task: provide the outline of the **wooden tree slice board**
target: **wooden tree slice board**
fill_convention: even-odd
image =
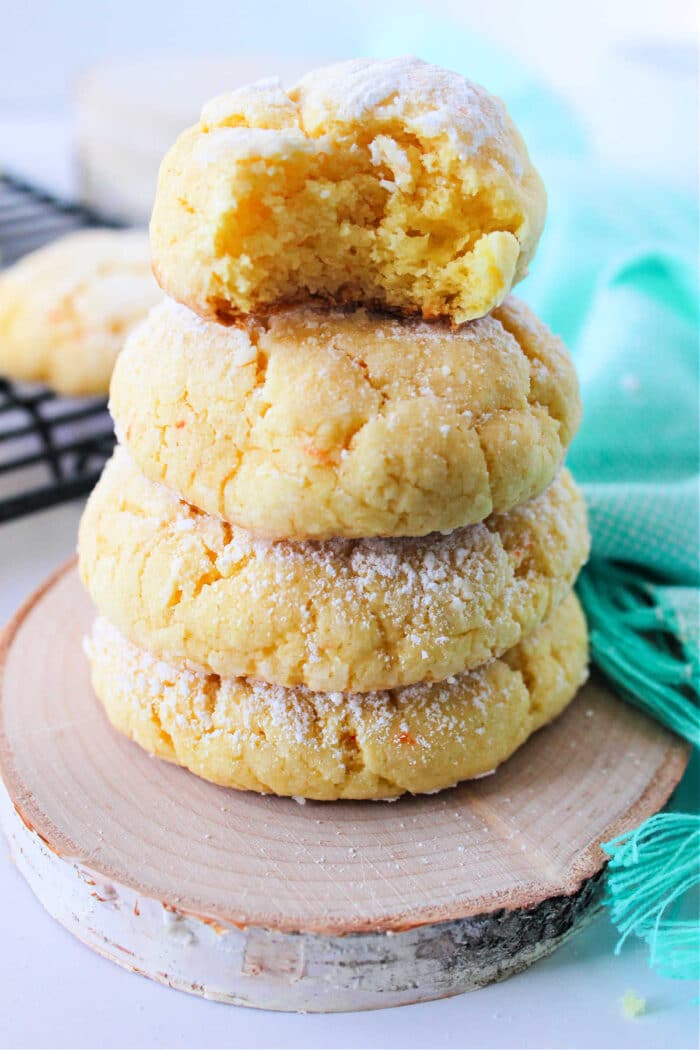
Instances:
[[[225,790],[150,756],[111,729],[91,690],[81,643],[94,614],[71,562],[33,596],[4,633],[0,731],[2,820],[16,862],[47,911],[89,946],[126,967],[176,987],[214,999],[272,1009],[322,1011],[375,1008],[448,996],[510,975],[557,947],[596,907],[603,858],[598,843],[636,824],[663,806],[688,762],[685,745],[617,698],[599,681],[587,685],[562,718],[536,735],[494,775],[436,795],[375,803],[306,803]]]

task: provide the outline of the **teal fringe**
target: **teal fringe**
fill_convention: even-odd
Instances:
[[[592,562],[581,575],[576,588],[587,615],[592,659],[604,674],[612,680],[626,699],[696,746],[700,746],[700,706],[698,702],[700,679],[697,666],[687,661],[668,630],[662,610],[651,603],[650,592],[633,572],[609,562]]]
[[[664,813],[651,818],[635,830],[601,845],[611,858],[608,864],[606,902],[612,920],[621,934],[615,950],[617,955],[631,932],[642,938],[650,946],[650,963],[662,976],[700,980],[700,924],[696,918],[683,919],[679,915],[683,903],[700,884],[700,816],[671,813]],[[697,899],[694,910],[697,917]]]
[[[588,618],[592,660],[628,700],[697,747],[700,743],[699,662],[688,661],[670,627],[662,609],[653,602],[654,588],[640,580],[638,573],[609,562],[593,562],[583,571],[576,586]],[[650,946],[651,964],[662,976],[700,980],[700,921],[698,917],[697,889],[700,882],[700,814],[662,813],[647,820],[640,827],[601,845],[609,855],[605,901],[611,918],[620,933],[616,954],[632,932]],[[693,917],[682,917],[684,906]]]

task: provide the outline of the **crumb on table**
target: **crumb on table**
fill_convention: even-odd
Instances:
[[[637,995],[633,990],[627,989],[621,1000],[622,1010],[623,1014],[626,1019],[633,1019],[645,1013],[646,1007],[646,999]]]

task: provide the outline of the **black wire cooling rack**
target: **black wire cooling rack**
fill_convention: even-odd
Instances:
[[[104,399],[71,399],[58,396],[42,386],[12,382],[0,377],[0,522],[8,521],[86,494],[94,485],[114,445],[114,434]],[[10,265],[22,256],[62,235],[84,227],[117,225],[82,206],[62,201],[16,177],[4,174],[0,178],[0,266]]]

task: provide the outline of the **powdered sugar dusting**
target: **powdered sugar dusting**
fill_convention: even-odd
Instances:
[[[501,101],[460,75],[409,56],[383,60],[362,59],[335,64],[307,73],[291,91],[285,92],[277,78],[269,78],[211,100],[203,108],[199,126],[207,135],[196,155],[200,163],[207,164],[245,156],[271,156],[274,152],[287,153],[306,148],[320,153],[327,149],[334,132],[357,123],[402,124],[406,131],[425,140],[446,137],[462,161],[478,155],[487,165],[494,161],[520,180],[528,159],[521,142],[516,137]],[[404,170],[394,144],[392,148],[400,170]],[[386,154],[386,148],[379,144],[373,150]]]
[[[313,152],[314,144],[299,131],[252,127],[222,127],[196,143],[194,155],[195,162],[204,167],[211,165],[226,165],[243,158],[273,158],[297,152]]]
[[[203,669],[227,675],[250,674],[287,685],[301,682],[315,690],[363,691],[444,678],[479,665],[510,648],[545,619],[568,592],[588,550],[583,502],[565,471],[541,496],[514,510],[447,534],[432,533],[426,537],[295,542],[264,539],[195,509],[160,484],[149,482],[136,470],[121,447],[107,468],[91,504],[104,519],[105,535],[101,559],[123,573],[125,590],[139,588],[144,558],[149,556],[149,587],[157,596],[142,640],[164,638],[163,652],[192,659]],[[120,611],[121,597],[115,602],[111,583],[96,589],[90,584],[99,608],[125,630],[132,617]],[[127,539],[115,545],[109,537],[114,530]],[[112,569],[106,568],[100,579],[109,580]]]
[[[142,706],[157,703],[172,707],[172,716],[183,727],[195,717],[201,734],[253,732],[262,717],[285,738],[302,747],[318,750],[333,743],[322,727],[337,724],[340,737],[351,729],[359,736],[386,739],[404,736],[414,744],[425,746],[427,741],[414,728],[419,723],[429,735],[436,733],[458,736],[465,731],[465,714],[470,708],[478,720],[486,721],[489,705],[500,700],[491,681],[491,664],[440,683],[425,683],[395,690],[362,694],[312,692],[304,687],[284,688],[249,678],[221,678],[209,675],[186,664],[172,665],[131,644],[106,619],[99,617],[84,642],[85,652],[93,663],[109,664],[121,691]],[[191,713],[189,718],[175,711],[185,705]],[[480,726],[472,723],[468,732],[479,734]],[[235,712],[235,718],[224,718],[226,712]]]
[[[504,107],[498,99],[460,75],[429,64],[410,55],[386,60],[360,59],[337,64],[308,73],[290,94],[301,105],[304,126],[311,134],[334,123],[363,122],[367,119],[402,122],[408,131],[426,139],[447,136],[462,159],[485,152],[485,146],[494,149],[516,178],[522,177],[524,159],[513,137]]]

